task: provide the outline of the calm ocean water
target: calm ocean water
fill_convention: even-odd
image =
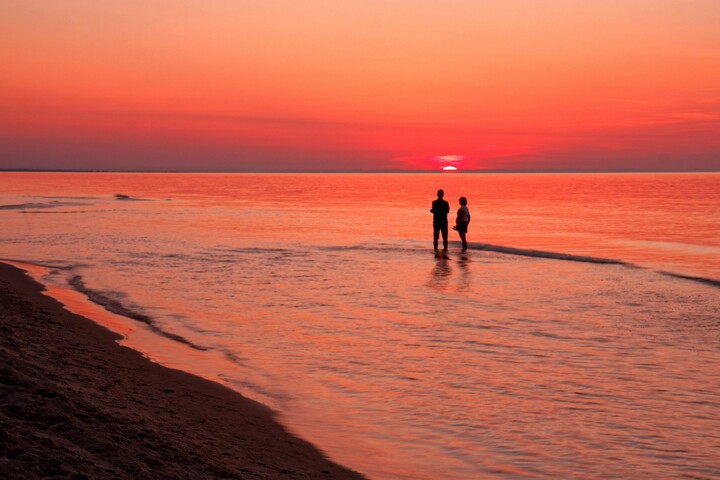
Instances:
[[[585,175],[389,174],[128,174],[0,173],[0,258],[39,265],[42,279],[63,301],[126,334],[126,343],[158,361],[218,380],[278,410],[284,423],[341,462],[375,479],[590,478],[720,478],[720,174],[589,174]],[[461,255],[454,232],[448,258],[436,258],[432,251],[430,203],[437,188],[444,188],[454,214],[459,196],[467,196],[472,217],[469,252]],[[82,297],[122,315],[111,315]]]

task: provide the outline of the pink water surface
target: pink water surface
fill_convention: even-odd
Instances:
[[[55,293],[101,322],[105,314],[93,306],[81,307],[86,294],[101,302],[111,299],[151,319],[154,327],[108,314],[105,321],[128,336],[126,342],[156,360],[220,381],[279,410],[284,423],[328,452],[333,459],[378,479],[571,478],[710,478],[720,476],[720,301],[716,282],[720,276],[720,174],[493,175],[345,174],[108,174],[0,173],[0,257],[46,266],[41,275]],[[444,188],[454,212],[459,195],[467,196],[472,217],[469,239],[474,248],[464,255],[454,242],[447,257],[436,258],[432,252],[430,204],[437,188]],[[564,255],[613,259],[624,263],[606,264],[559,260]],[[87,291],[73,293],[66,281],[79,277]],[[550,253],[546,259],[522,253],[531,249]],[[515,255],[480,247],[512,247]]]

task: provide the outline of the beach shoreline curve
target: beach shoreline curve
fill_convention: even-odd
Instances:
[[[44,288],[16,266],[0,263],[0,449],[0,478],[115,478],[360,479],[365,477],[331,461],[315,446],[293,435],[278,422],[273,410],[218,383],[154,363],[135,350],[117,343],[122,337],[90,319],[69,312],[56,300],[43,294]]]

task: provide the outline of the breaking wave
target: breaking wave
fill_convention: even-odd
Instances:
[[[43,202],[37,203],[31,202],[20,204],[0,205],[0,210],[15,210],[38,209],[44,209],[64,207],[71,206],[87,206],[88,203],[55,201],[49,202]]]
[[[148,326],[150,330],[171,340],[182,343],[196,350],[205,351],[209,350],[209,348],[198,345],[179,335],[167,331],[158,326],[154,319],[148,315],[136,311],[124,305],[119,301],[110,297],[108,294],[87,287],[85,283],[80,275],[75,275],[67,281],[74,289],[83,294],[91,301],[103,307],[111,312],[140,322]]]
[[[469,243],[468,247],[473,250],[491,251],[504,254],[560,260],[589,263],[622,265],[630,267],[636,267],[631,263],[616,259],[612,259],[553,252],[528,249],[522,249],[511,247],[477,243]]]

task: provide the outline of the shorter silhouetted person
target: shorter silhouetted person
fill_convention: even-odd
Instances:
[[[464,197],[460,197],[459,200],[460,207],[457,212],[456,220],[456,224],[454,228],[459,233],[462,243],[462,250],[464,253],[467,249],[467,241],[466,236],[471,217],[467,205],[467,199]]]
[[[437,199],[432,202],[432,207],[430,211],[433,213],[433,240],[434,248],[437,252],[438,248],[439,233],[442,233],[444,250],[446,251],[448,247],[448,223],[447,216],[449,213],[449,205],[447,201],[443,199],[444,195],[444,191],[441,189],[437,191]]]

